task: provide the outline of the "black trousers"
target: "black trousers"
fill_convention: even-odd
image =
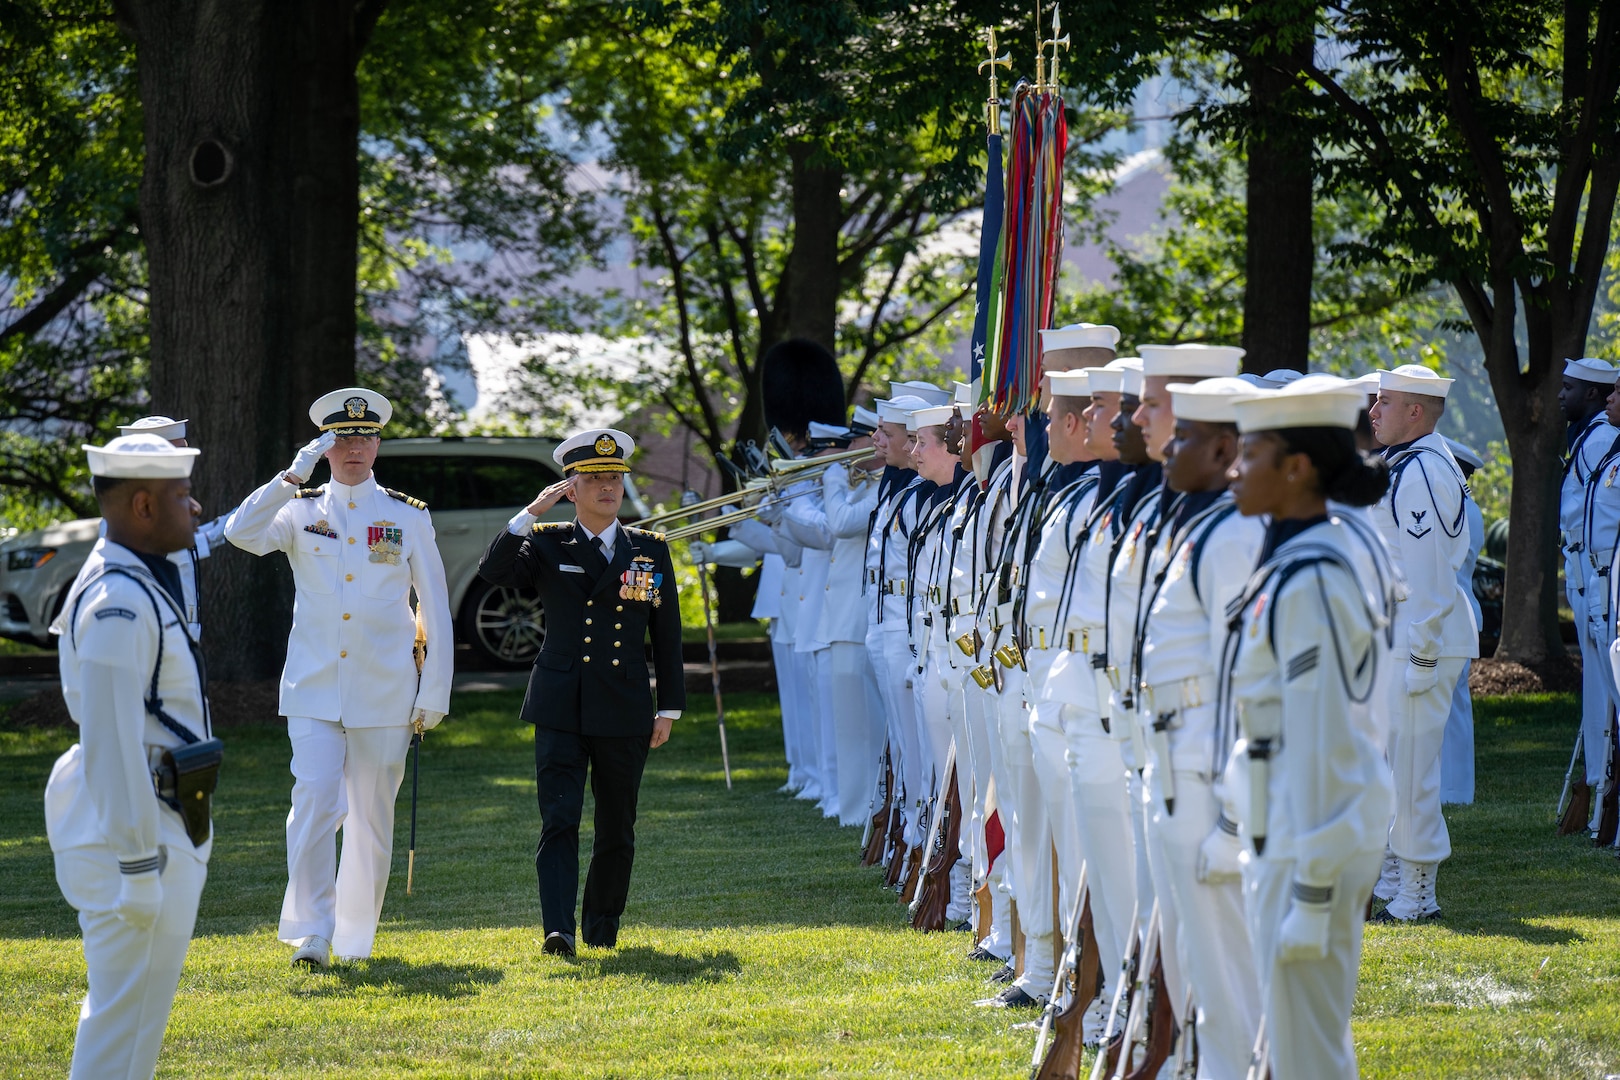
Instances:
[[[582,901],[583,942],[595,946],[614,947],[630,883],[635,847],[634,829],[640,784],[649,751],[649,736],[593,736],[535,726],[537,792],[543,826],[535,860],[545,933],[575,934],[575,906],[579,877],[579,832],[587,773],[595,800],[594,843]]]

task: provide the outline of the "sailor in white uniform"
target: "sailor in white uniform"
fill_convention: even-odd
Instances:
[[[1365,907],[1379,870],[1392,801],[1381,721],[1372,714],[1378,667],[1384,661],[1406,662],[1404,640],[1388,655],[1383,630],[1392,598],[1379,593],[1377,583],[1391,580],[1380,546],[1366,532],[1346,524],[1329,506],[1373,504],[1388,484],[1384,464],[1356,449],[1352,432],[1365,399],[1361,388],[1330,376],[1313,374],[1272,393],[1237,402],[1237,423],[1245,438],[1231,489],[1244,516],[1271,518],[1261,565],[1245,588],[1223,657],[1222,722],[1237,725],[1241,736],[1229,772],[1244,848],[1242,877],[1269,1047],[1270,1076],[1352,1080],[1358,1073],[1349,1023],[1360,959]]]
[[[169,558],[180,571],[183,594],[183,603],[192,637],[200,640],[201,630],[200,612],[201,576],[198,562],[209,557],[215,547],[223,541],[223,531],[228,514],[224,514],[198,525],[192,546],[170,554]],[[187,447],[187,420],[178,420],[155,414],[118,427],[121,435],[150,434],[164,439],[178,447]],[[103,520],[99,530],[101,536],[106,536],[106,524]]]
[[[153,1075],[194,924],[213,839],[208,810],[218,763],[209,723],[201,658],[183,617],[180,575],[168,555],[191,547],[197,516],[188,480],[198,453],[150,434],[117,437],[104,447],[84,446],[107,531],[88,555],[51,630],[59,635],[62,691],[81,738],[55,763],[45,793],[46,828],[63,897],[78,911],[89,982],[74,1043],[71,1077],[88,1080],[149,1078]],[[194,743],[212,762],[192,757],[184,768],[184,787],[174,755]]]
[[[1144,836],[1154,891],[1160,906],[1164,960],[1191,989],[1197,1021],[1200,1075],[1219,1080],[1245,1077],[1259,1019],[1259,993],[1235,861],[1228,875],[1211,874],[1201,846],[1212,833],[1237,826],[1223,817],[1221,779],[1231,738],[1217,730],[1217,667],[1227,634],[1227,608],[1242,593],[1247,571],[1257,563],[1266,528],[1258,519],[1239,515],[1227,488],[1227,473],[1238,455],[1235,402],[1256,392],[1249,383],[1234,377],[1217,377],[1193,384],[1169,383],[1165,389],[1175,415],[1174,436],[1166,455],[1165,476],[1175,500],[1148,560],[1140,628],[1139,721],[1147,746]]]
[[[1396,793],[1389,845],[1399,882],[1391,899],[1389,876],[1379,882],[1379,894],[1391,902],[1379,918],[1406,922],[1439,916],[1436,888],[1437,866],[1450,855],[1450,840],[1441,808],[1441,751],[1454,688],[1466,661],[1478,654],[1478,629],[1471,606],[1458,581],[1469,547],[1466,484],[1445,440],[1434,431],[1452,383],[1420,365],[1405,365],[1380,374],[1380,397],[1368,414],[1390,469],[1390,486],[1372,516],[1405,589],[1394,620],[1396,655],[1405,650],[1406,664],[1388,664],[1381,693],[1390,726],[1389,753]]]
[[[341,961],[370,957],[390,871],[395,803],[413,731],[436,727],[448,710],[453,661],[452,630],[444,570],[427,507],[413,497],[379,486],[371,475],[382,428],[392,414],[390,402],[371,390],[352,388],[330,392],[312,404],[308,415],[323,433],[300,450],[289,469],[249,495],[227,522],[226,539],[254,555],[284,551],[295,575],[295,608],[279,699],[292,744],[293,804],[286,823],[289,879],[277,936],[297,948],[292,963],[325,968],[333,951]],[[317,489],[300,489],[323,455],[330,463],[333,481]],[[412,656],[417,618],[426,630],[427,652],[419,678]],[[337,861],[336,832],[343,828],[343,858]],[[409,599],[413,589],[418,599],[414,618]]]
[[[1567,360],[1559,396],[1560,408],[1568,426],[1569,450],[1565,460],[1560,491],[1560,520],[1564,560],[1566,597],[1574,614],[1582,660],[1581,737],[1587,782],[1592,789],[1590,830],[1596,832],[1607,781],[1610,704],[1605,666],[1590,635],[1585,632],[1585,587],[1589,570],[1585,552],[1585,520],[1587,489],[1601,461],[1614,446],[1620,430],[1610,420],[1605,404],[1620,374],[1615,365],[1595,357]]]

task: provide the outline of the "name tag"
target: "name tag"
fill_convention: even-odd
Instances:
[[[578,565],[570,564],[559,564],[558,569],[564,572],[583,574],[585,573],[584,568]]]

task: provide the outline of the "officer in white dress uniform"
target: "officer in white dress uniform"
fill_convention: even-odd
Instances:
[[[212,744],[200,656],[183,619],[179,573],[167,556],[192,544],[197,505],[190,496],[189,478],[198,450],[176,447],[157,435],[117,437],[103,448],[84,446],[107,530],[86,559],[51,630],[58,635],[63,695],[81,739],[56,761],[45,792],[46,828],[63,897],[78,911],[89,982],[73,1047],[72,1078],[139,1080],[153,1075],[193,927],[213,841],[207,796],[189,799],[190,819],[177,810],[179,792],[163,758],[190,743]]]
[[[1408,921],[1439,916],[1435,881],[1439,864],[1450,855],[1450,842],[1440,804],[1440,755],[1454,688],[1466,661],[1478,654],[1478,627],[1457,575],[1468,557],[1467,487],[1444,438],[1434,431],[1452,383],[1420,365],[1405,365],[1380,374],[1380,397],[1369,413],[1375,436],[1384,447],[1391,478],[1389,489],[1372,514],[1405,591],[1395,617],[1395,652],[1407,651],[1407,663],[1387,665],[1382,693],[1390,728],[1389,759],[1394,775],[1396,797],[1389,844],[1400,882],[1381,919]],[[1388,879],[1379,881],[1380,896],[1390,892]]]
[[[1145,833],[1149,867],[1161,913],[1162,948],[1171,984],[1191,985],[1197,1022],[1200,1074],[1218,1080],[1245,1077],[1261,1006],[1237,874],[1211,876],[1200,848],[1222,826],[1235,832],[1235,822],[1223,820],[1221,778],[1231,737],[1220,738],[1217,721],[1217,666],[1227,634],[1227,608],[1242,593],[1246,571],[1256,564],[1266,531],[1259,519],[1241,516],[1225,486],[1238,451],[1235,402],[1257,391],[1236,377],[1216,377],[1193,384],[1169,383],[1165,388],[1174,416],[1174,437],[1165,456],[1166,481],[1175,498],[1148,559],[1140,625],[1139,724],[1147,739]],[[1172,990],[1178,1016],[1186,1001]]]
[[[1575,619],[1582,659],[1581,736],[1587,783],[1592,789],[1590,830],[1597,830],[1607,778],[1607,754],[1610,705],[1604,665],[1584,627],[1586,577],[1589,573],[1585,550],[1585,517],[1587,488],[1601,461],[1614,445],[1619,431],[1610,421],[1604,405],[1620,372],[1613,364],[1595,357],[1567,360],[1559,396],[1560,407],[1568,426],[1569,450],[1565,462],[1560,492],[1560,524],[1562,533],[1566,595]]]
[[[201,633],[199,600],[201,589],[199,561],[209,557],[213,548],[223,540],[224,524],[229,514],[222,514],[210,521],[199,524],[191,547],[171,553],[169,557],[180,571],[184,605],[192,638],[199,639]],[[162,438],[179,447],[187,447],[187,420],[175,420],[166,416],[152,415],[118,427],[122,435],[149,434]],[[104,520],[98,534],[106,536],[106,524]]]
[[[379,486],[371,474],[382,430],[391,414],[391,403],[371,390],[352,388],[330,392],[313,403],[308,414],[322,434],[300,450],[289,469],[249,495],[227,522],[226,539],[254,555],[284,551],[296,580],[294,616],[280,691],[280,711],[287,717],[295,782],[287,825],[289,879],[277,936],[296,947],[292,963],[325,968],[333,951],[343,961],[370,957],[389,875],[396,801],[414,725],[431,730],[448,711],[453,659],[452,632],[445,575],[428,508],[413,497]],[[409,597],[413,589],[428,645],[419,680],[413,658],[415,623]],[[330,463],[333,482],[316,489],[300,489],[323,455]],[[338,864],[336,832],[343,828],[342,864]]]
[[[1406,642],[1388,654],[1383,629],[1393,599],[1379,594],[1378,583],[1391,580],[1380,546],[1331,507],[1374,503],[1388,483],[1384,465],[1356,449],[1352,433],[1365,400],[1362,388],[1330,376],[1312,374],[1268,395],[1238,401],[1237,422],[1245,440],[1231,489],[1243,515],[1271,517],[1261,564],[1245,589],[1223,659],[1223,722],[1240,726],[1229,777],[1239,817],[1246,908],[1263,1002],[1271,1075],[1281,1080],[1351,1080],[1358,1075],[1350,1024],[1361,950],[1364,910],[1379,869],[1392,802],[1381,720],[1372,714],[1380,661],[1405,662]]]

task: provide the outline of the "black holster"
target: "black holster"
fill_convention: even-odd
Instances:
[[[158,797],[181,816],[194,847],[200,847],[211,836],[211,796],[215,790],[223,755],[223,742],[216,737],[163,750],[159,766],[153,772]]]

